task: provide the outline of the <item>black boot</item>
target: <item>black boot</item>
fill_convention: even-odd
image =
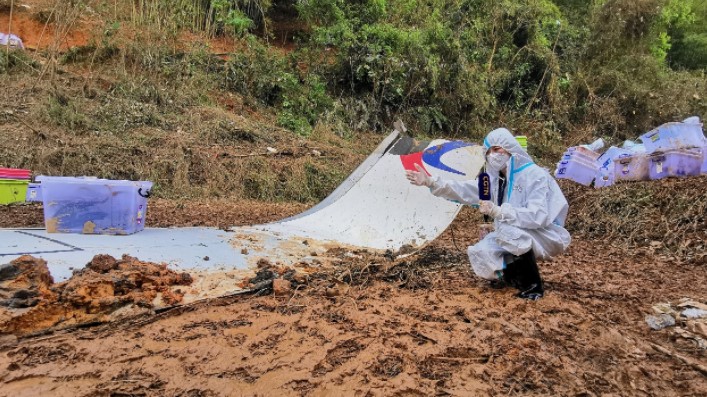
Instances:
[[[520,291],[516,296],[520,298],[531,300],[537,300],[544,295],[543,283],[539,271],[533,250],[532,249],[519,257],[521,259],[515,262],[518,275],[517,279],[518,283],[517,287]]]
[[[522,256],[518,256],[510,254],[505,254],[504,259],[505,267],[503,271],[503,275],[502,279],[504,283],[515,288],[520,288],[519,281],[520,270],[519,266],[522,262]]]
[[[504,284],[512,286],[520,291],[516,296],[523,299],[536,300],[544,296],[544,290],[542,280],[540,276],[534,253],[532,249],[526,253],[519,256],[508,254],[504,255],[505,267],[502,280]]]

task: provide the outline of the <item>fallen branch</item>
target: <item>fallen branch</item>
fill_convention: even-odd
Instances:
[[[240,158],[258,156],[266,156],[273,155],[273,153],[265,152],[267,153],[260,153],[240,154],[225,154],[219,155],[222,157],[233,157]]]
[[[657,351],[665,354],[671,357],[680,361],[698,371],[707,377],[707,367],[692,360],[688,358],[673,352],[659,345],[651,343],[651,346]]]
[[[13,117],[22,124],[28,128],[33,132],[43,137],[44,137],[44,134],[40,131],[34,128],[17,115],[10,111],[7,111],[4,113]]]

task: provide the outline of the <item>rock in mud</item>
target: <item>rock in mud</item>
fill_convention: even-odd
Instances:
[[[290,295],[292,289],[291,286],[291,282],[285,279],[278,278],[273,280],[273,290],[275,295],[280,296]]]
[[[648,325],[654,330],[660,330],[667,327],[676,325],[675,319],[671,316],[667,314],[661,314],[657,315],[650,315],[646,316],[645,320]]]
[[[0,334],[0,347],[10,347],[16,345],[18,341],[18,339],[15,335],[7,334]]]
[[[0,271],[0,306],[11,308],[24,308],[36,306],[43,296],[50,296],[54,293],[49,289],[53,282],[45,261],[40,259],[29,256],[22,256],[7,264],[3,265]]]

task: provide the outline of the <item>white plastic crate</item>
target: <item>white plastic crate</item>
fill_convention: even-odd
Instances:
[[[664,124],[640,136],[648,154],[651,154],[658,151],[665,151],[679,149],[702,147],[707,143],[704,136],[702,123],[696,122],[674,122]]]
[[[569,147],[565,153],[565,155],[573,156],[577,156],[590,161],[596,161],[600,156],[600,154],[587,148],[580,146],[573,146]]]
[[[644,154],[623,154],[614,159],[614,180],[639,181],[649,180],[649,163],[648,156]]]
[[[650,179],[661,179],[667,177],[679,177],[699,175],[703,160],[703,157],[699,150],[673,150],[651,154],[650,158],[649,175]]]
[[[590,186],[597,173],[598,169],[596,163],[586,161],[578,157],[574,157],[569,159],[560,161],[558,164],[554,174],[557,179],[569,179],[586,186]]]

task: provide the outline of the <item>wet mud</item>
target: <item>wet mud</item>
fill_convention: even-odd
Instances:
[[[239,287],[253,292],[180,304],[160,311],[148,306],[165,296],[165,291],[188,290],[179,274],[168,274],[164,268],[132,258],[93,260],[84,282],[78,278],[60,295],[39,262],[34,262],[36,271],[21,278],[16,268],[0,271],[18,281],[15,288],[36,291],[19,296],[16,307],[46,295],[66,299],[46,316],[12,324],[7,311],[35,310],[42,305],[0,309],[0,323],[5,324],[0,340],[0,396],[106,396],[129,395],[156,396],[521,396],[698,396],[707,395],[706,319],[687,317],[679,313],[707,306],[705,255],[693,241],[704,241],[704,228],[680,229],[693,244],[678,251],[651,243],[639,244],[639,237],[602,239],[575,229],[569,251],[553,260],[539,263],[547,295],[535,303],[517,299],[513,289],[495,289],[471,273],[464,249],[479,238],[480,216],[465,208],[445,233],[422,251],[404,258],[361,251],[329,249],[322,264],[287,267],[273,259],[260,261]],[[279,216],[270,204],[219,202],[220,214],[210,206],[190,205],[185,212],[173,212],[155,200],[151,219],[161,225],[185,225],[197,218],[206,225],[243,222],[243,215],[274,219],[296,209],[282,208]],[[663,314],[672,315],[673,323],[655,330],[649,318]],[[35,206],[13,207],[18,219],[34,219]],[[116,285],[105,276],[116,271],[128,274]],[[137,264],[153,278],[132,272]],[[123,286],[140,284],[149,287],[131,291]]]
[[[0,334],[19,336],[97,322],[105,322],[130,313],[148,311],[155,307],[171,306],[180,303],[184,294],[184,288],[192,283],[192,277],[187,273],[181,273],[168,269],[166,265],[144,262],[126,255],[119,259],[106,255],[97,255],[82,269],[74,272],[71,278],[61,283],[54,283],[44,260],[28,256],[22,256],[0,267]]]

